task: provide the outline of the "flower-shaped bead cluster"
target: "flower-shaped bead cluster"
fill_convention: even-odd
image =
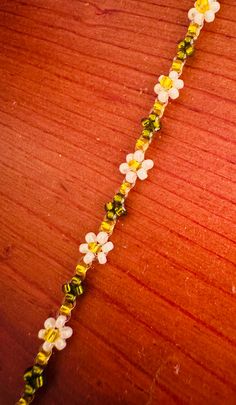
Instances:
[[[204,22],[204,20],[209,23],[215,20],[215,13],[219,11],[220,7],[220,3],[215,0],[197,0],[194,5],[194,8],[191,8],[188,13],[188,16],[191,21],[201,26]]]
[[[42,347],[45,352],[51,352],[54,346],[59,350],[62,350],[66,345],[66,339],[70,337],[72,337],[71,336],[73,332],[71,327],[65,326],[65,324],[67,320],[66,316],[62,315],[61,315],[56,319],[52,318],[48,318],[44,323],[44,328],[46,329],[41,329],[38,334],[39,338],[44,340],[46,342],[44,342]]]
[[[126,157],[126,163],[122,163],[119,168],[121,173],[126,175],[126,181],[133,184],[136,180],[138,177],[141,181],[142,180],[146,179],[148,177],[147,172],[150,169],[155,165],[151,159],[144,160],[144,155],[143,151],[139,150],[136,151],[136,152],[128,154]]]
[[[86,234],[85,239],[87,243],[81,244],[79,248],[80,252],[85,254],[85,255],[83,259],[86,264],[89,264],[96,259],[98,260],[100,264],[105,264],[107,261],[106,256],[108,252],[112,250],[114,246],[112,242],[108,242],[108,237],[109,237],[107,233],[102,231],[98,233],[98,235],[92,232]]]
[[[179,74],[175,71],[171,71],[168,76],[161,75],[158,79],[159,83],[155,85],[154,90],[155,92],[158,96],[158,100],[163,103],[166,103],[170,97],[171,99],[175,99],[179,97],[179,89],[181,89],[185,86],[183,80],[179,79]]]

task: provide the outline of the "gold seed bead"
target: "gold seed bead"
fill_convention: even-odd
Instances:
[[[125,196],[125,194],[126,196],[132,187],[132,184],[128,182],[123,182],[121,186],[120,185],[119,193],[120,193]]]
[[[47,353],[42,350],[43,351],[38,352],[38,354],[37,354],[34,362],[36,363],[34,364],[38,364],[42,366],[48,365],[47,364],[51,355],[51,353]]]
[[[62,315],[68,316],[69,317],[71,313],[71,312],[74,308],[75,307],[75,303],[73,303],[65,301],[61,306],[59,310],[59,313]]]
[[[183,65],[183,61],[178,59],[175,59],[172,63],[171,70],[173,70],[179,73],[183,72],[182,71]]]
[[[199,35],[200,29],[199,25],[195,23],[191,23],[188,28],[188,36],[191,36],[193,38],[197,37]]]
[[[85,279],[87,271],[88,270],[90,266],[86,265],[83,261],[82,263],[78,263],[75,270],[76,270],[76,274],[83,280]]]
[[[136,142],[135,146],[135,150],[141,150],[145,152],[148,148],[149,147],[149,143],[150,143],[148,139],[143,137],[140,137]]]
[[[156,114],[159,116],[161,116],[163,114],[165,106],[161,103],[158,101],[156,101],[153,106],[153,110],[155,113]]]
[[[104,221],[101,223],[100,230],[106,232],[111,232],[113,225],[112,221]]]
[[[140,162],[136,161],[138,160],[133,159],[131,160],[130,160],[128,164],[131,169],[135,170],[135,171],[139,169],[141,165]]]

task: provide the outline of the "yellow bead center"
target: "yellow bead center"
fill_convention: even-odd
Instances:
[[[46,341],[51,343],[55,342],[55,341],[59,336],[59,330],[54,328],[50,328],[48,329],[47,329],[44,335],[45,342]]]
[[[196,3],[195,8],[196,6],[197,11],[201,12],[199,13],[204,13],[210,9],[209,2],[208,0],[197,0]]]
[[[129,161],[128,164],[131,169],[131,170],[135,171],[139,169],[141,165],[140,162],[137,161],[133,159],[134,160]]]
[[[120,188],[120,192],[123,194],[126,194],[130,189],[131,188],[131,184],[127,182],[126,182],[122,183],[122,184]]]
[[[101,246],[95,242],[92,242],[88,244],[88,247],[91,252],[95,254],[98,253],[101,248]]]
[[[161,86],[165,89],[167,90],[171,89],[172,85],[173,87],[173,81],[168,77],[170,76],[163,76],[160,81]]]

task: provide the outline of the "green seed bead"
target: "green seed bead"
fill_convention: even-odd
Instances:
[[[186,55],[184,51],[181,50],[177,52],[177,58],[181,60],[184,60],[186,57]]]
[[[32,372],[34,376],[38,376],[42,374],[44,369],[39,365],[34,365],[32,368]]]
[[[150,124],[150,120],[146,118],[145,118],[141,120],[141,123],[143,127],[148,127]]]
[[[148,129],[146,129],[142,131],[142,135],[145,139],[146,138],[150,139],[152,136],[152,131]]]
[[[35,392],[35,388],[33,388],[30,384],[26,384],[24,388],[24,393],[28,395],[33,395]]]
[[[183,40],[179,42],[177,48],[180,50],[184,50],[186,46],[186,44],[184,40]]]
[[[76,298],[76,296],[75,295],[71,293],[67,293],[66,295],[65,293],[65,297],[66,301],[73,303],[75,302]]]
[[[118,193],[114,196],[113,200],[116,204],[119,203],[117,204],[122,204],[124,201],[124,196],[122,194]]]
[[[83,287],[84,286],[80,285],[76,287],[76,291],[78,296],[83,294],[84,290],[83,291]]]
[[[157,115],[152,113],[152,114],[149,115],[149,118],[152,122],[156,120]]]
[[[105,210],[107,211],[111,211],[113,208],[113,203],[111,202],[109,202],[105,204]]]
[[[43,386],[43,381],[44,383],[43,376],[41,375],[37,377],[34,379],[33,385],[34,383],[34,388],[37,389]]]
[[[67,294],[68,293],[70,293],[71,289],[71,287],[69,283],[65,283],[62,287],[62,291]]]
[[[25,398],[21,398],[17,401],[16,405],[27,405],[29,402],[24,399]]]
[[[156,119],[155,124],[154,122],[155,131],[157,131],[161,129],[161,124],[160,120]]]
[[[106,215],[107,219],[112,220],[114,220],[116,217],[115,213],[112,211],[108,211]]]
[[[76,287],[80,285],[82,282],[81,278],[80,277],[75,275],[75,276],[72,277],[71,282],[73,285],[73,286],[77,286]]]
[[[23,377],[25,381],[29,381],[32,377],[33,373],[32,372],[32,368],[30,368],[26,370]]]
[[[186,36],[184,40],[186,45],[187,45],[191,44],[193,40],[190,36]]]
[[[117,216],[119,217],[125,215],[126,215],[127,212],[126,209],[122,206],[118,207],[117,206],[115,213],[116,211]]]
[[[194,52],[194,47],[193,46],[189,46],[186,50],[186,51],[187,56],[192,56]]]

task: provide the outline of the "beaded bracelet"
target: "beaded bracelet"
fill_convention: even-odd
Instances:
[[[112,233],[118,219],[126,214],[125,201],[130,191],[134,186],[137,179],[143,180],[148,177],[148,171],[155,165],[151,159],[145,159],[145,154],[154,136],[161,128],[160,120],[170,99],[175,99],[179,97],[179,90],[183,88],[184,82],[180,78],[185,62],[194,52],[194,46],[205,21],[210,22],[214,21],[215,14],[220,8],[220,4],[215,0],[197,0],[189,11],[188,16],[190,20],[186,36],[178,44],[176,55],[173,60],[169,74],[160,76],[157,83],[154,87],[154,92],[158,95],[149,115],[141,121],[142,127],[141,136],[137,139],[134,152],[126,155],[126,162],[119,165],[120,172],[126,176],[118,191],[110,202],[105,204],[105,216],[102,221],[97,235],[92,232],[86,234],[85,239],[86,243],[81,244],[79,249],[83,256],[76,266],[75,274],[70,281],[63,285],[64,300],[55,319],[49,317],[44,323],[44,328],[39,331],[38,337],[44,341],[35,358],[33,366],[27,369],[24,374],[25,385],[23,393],[17,404],[24,405],[31,403],[37,390],[44,384],[44,371],[52,354],[54,347],[58,350],[62,350],[66,345],[66,341],[72,334],[72,328],[65,325],[70,318],[71,312],[75,306],[77,298],[83,293],[83,283],[87,272],[96,259],[100,264],[105,264],[107,260],[107,255],[114,247],[112,242],[108,240]]]

